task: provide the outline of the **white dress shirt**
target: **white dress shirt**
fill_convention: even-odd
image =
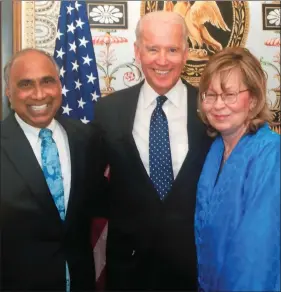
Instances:
[[[167,99],[162,108],[166,115],[168,121],[170,144],[174,178],[177,176],[188,151],[187,119],[187,89],[180,79],[175,86],[165,95]],[[151,88],[149,84],[145,81],[140,91],[133,128],[133,136],[142,161],[148,175],[150,175],[149,168],[149,134],[151,115],[156,106],[156,99],[159,95]]]
[[[56,143],[58,149],[61,168],[63,180],[64,191],[64,195],[65,211],[67,211],[67,209],[69,198],[71,182],[71,167],[70,152],[67,134],[63,127],[59,123],[59,122],[53,119],[47,128],[51,130],[53,133],[52,137]],[[41,140],[39,137],[40,128],[36,128],[30,125],[25,122],[16,114],[15,115],[16,119],[23,131],[31,146],[39,164],[42,169],[41,148]]]

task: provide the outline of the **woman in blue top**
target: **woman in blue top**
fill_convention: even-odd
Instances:
[[[208,128],[208,133],[215,138],[206,159],[198,185],[195,220],[195,230],[198,261],[198,281],[202,291],[280,291],[280,136],[269,128],[271,114],[266,103],[266,78],[259,62],[247,49],[238,48],[227,48],[213,56],[209,61],[200,80],[198,105],[201,118]]]

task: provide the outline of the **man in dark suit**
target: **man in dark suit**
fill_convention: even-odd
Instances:
[[[187,31],[184,20],[177,14],[172,12],[154,12],[145,15],[138,24],[136,30],[135,57],[140,62],[145,77],[145,81],[133,87],[116,92],[99,100],[96,105],[95,117],[102,129],[104,146],[104,165],[110,165],[109,221],[107,247],[107,290],[176,290],[195,291],[197,287],[197,275],[194,233],[194,219],[196,188],[201,169],[210,144],[203,125],[197,117],[197,89],[180,78],[181,73],[188,56]]]
[[[58,68],[54,60],[48,55],[42,51],[34,49],[26,49],[16,54],[5,68],[6,94],[10,101],[13,112],[1,124],[1,202],[0,207],[1,241],[1,291],[90,291],[95,289],[95,273],[92,248],[90,242],[90,207],[92,200],[94,188],[98,181],[98,175],[95,170],[98,163],[98,156],[100,141],[100,133],[95,127],[90,128],[78,122],[61,118],[54,118],[61,104],[62,98],[62,91]],[[52,136],[47,137],[48,133]]]

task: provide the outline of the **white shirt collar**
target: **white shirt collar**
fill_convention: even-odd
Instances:
[[[184,87],[185,86],[182,81],[183,80],[179,79],[175,86],[168,92],[165,95],[169,101],[177,107],[181,106],[180,105],[180,99],[182,98],[186,98]],[[142,89],[144,101],[144,108],[148,108],[156,99],[159,95],[160,94],[156,93],[154,89],[150,86],[146,80],[145,81],[142,88]]]
[[[28,124],[20,118],[18,114],[16,113],[15,112],[15,117],[20,126],[26,135],[33,139],[37,138],[36,139],[36,140],[39,139],[39,133],[41,129],[42,128],[37,128],[32,126]],[[46,128],[49,128],[53,133],[56,127],[56,122],[53,118],[51,122]]]

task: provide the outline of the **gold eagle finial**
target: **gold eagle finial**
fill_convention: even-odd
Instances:
[[[204,43],[209,51],[212,52],[222,50],[222,45],[216,40],[212,37],[205,26],[205,23],[209,22],[214,26],[225,31],[230,31],[230,30],[224,20],[221,13],[216,1],[196,1],[192,6],[189,1],[178,1],[174,6],[173,1],[165,1],[164,8],[165,11],[172,11],[177,13],[181,15],[185,20],[189,33],[189,38],[193,49],[201,49]]]

